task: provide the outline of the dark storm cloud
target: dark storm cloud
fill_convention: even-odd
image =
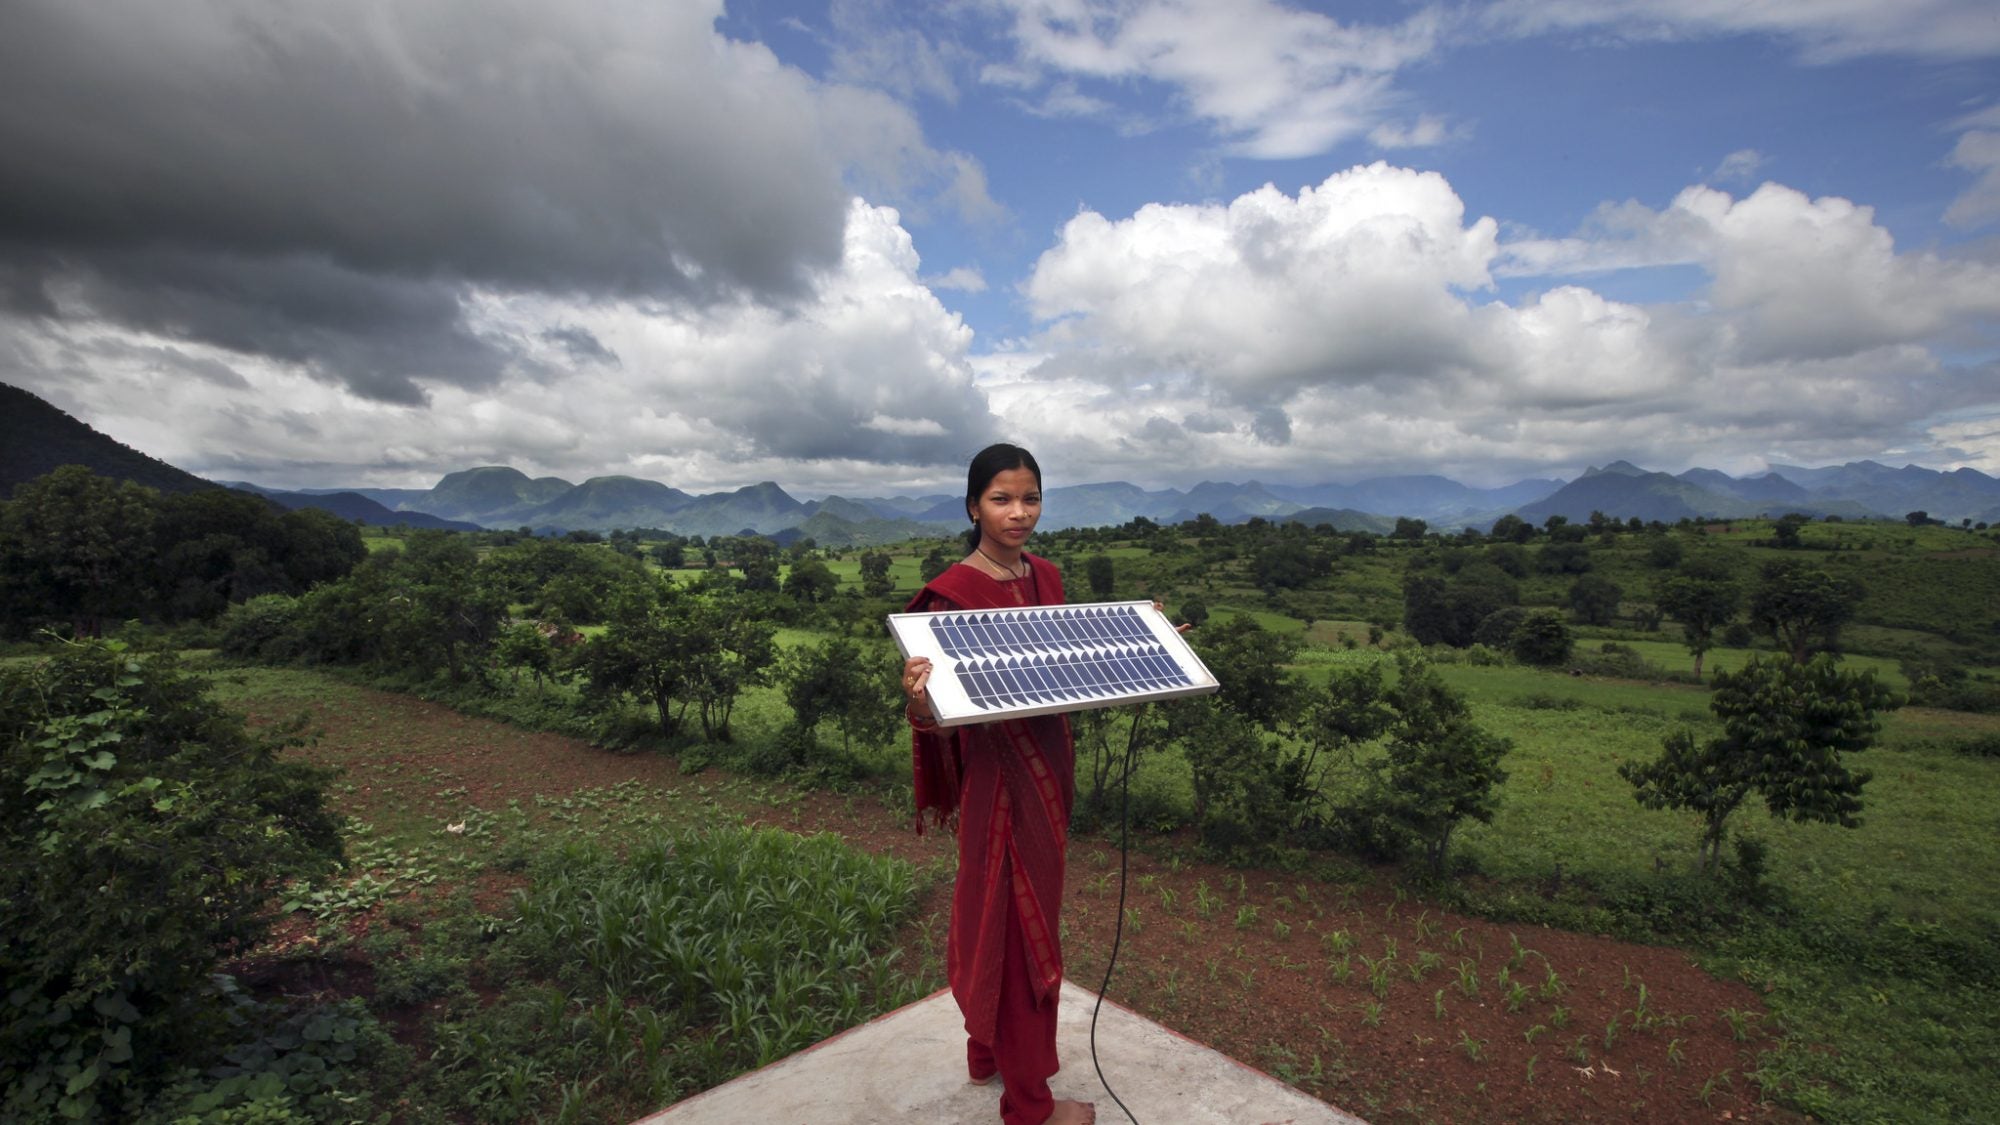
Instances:
[[[619,356],[605,345],[587,329],[573,325],[565,325],[545,330],[540,334],[542,339],[561,348],[571,361],[577,364],[594,363],[617,367],[621,362]]]
[[[1267,445],[1280,446],[1289,444],[1292,438],[1292,420],[1284,409],[1275,406],[1259,410],[1253,417],[1251,427],[1252,436],[1258,441]]]
[[[448,274],[511,287],[655,292],[794,291],[802,267],[836,260],[846,198],[838,169],[822,147],[806,80],[776,69],[764,48],[721,41],[711,33],[713,9],[686,3],[557,5],[463,0],[388,6],[339,0],[195,3],[190,0],[11,0],[0,23],[0,235],[74,248],[158,242],[256,255],[317,252],[371,273]]]
[[[49,262],[42,256],[27,248],[18,248],[11,253],[4,241],[0,241],[0,310],[32,317],[51,317],[57,315],[58,310],[44,283],[49,271]]]
[[[17,313],[91,317],[295,362],[377,400],[418,402],[423,381],[482,385],[513,357],[465,325],[467,286],[503,291],[786,303],[803,298],[813,272],[839,262],[847,195],[812,80],[779,65],[764,48],[715,36],[716,4],[622,0],[562,6],[526,0],[445,0],[404,6],[340,0],[8,0],[0,9],[0,301]]]
[[[313,258],[267,259],[170,251],[101,254],[66,280],[89,313],[132,328],[299,364],[319,377],[340,382],[366,398],[412,405],[426,401],[418,380],[477,386],[489,384],[519,359],[510,344],[479,335],[463,321],[460,283],[368,276]]]

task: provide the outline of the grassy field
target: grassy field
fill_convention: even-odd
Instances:
[[[1768,845],[1767,875],[1787,903],[1778,919],[1694,943],[1714,973],[1756,986],[1785,1038],[1738,1070],[1739,1079],[1831,1121],[1985,1120],[2000,1110],[1985,1081],[2000,1055],[1992,949],[2000,927],[2000,888],[1986,875],[2000,859],[1990,798],[2000,782],[2000,761],[1955,753],[1954,745],[1973,736],[2000,734],[2000,719],[1908,709],[1888,716],[1881,743],[1857,763],[1874,770],[1864,826],[1856,830],[1775,821],[1753,806],[1738,813],[1736,828]],[[1465,903],[1504,919],[1512,908],[1557,909],[1566,926],[1630,931],[1640,910],[1675,910],[1674,896],[1643,889],[1687,887],[1696,825],[1691,817],[1640,809],[1615,771],[1618,763],[1651,756],[1670,729],[1709,724],[1705,689],[1692,685],[1583,678],[1516,666],[1445,664],[1440,674],[1468,699],[1479,724],[1514,741],[1499,811],[1491,825],[1467,825],[1456,844],[1475,893]],[[369,691],[317,673],[247,668],[224,673],[218,687],[235,703],[270,715],[306,705],[343,715],[338,738],[368,793],[345,780],[336,794],[371,810],[364,853],[437,869],[456,840],[442,833],[453,822],[485,836],[458,882],[491,878],[493,860],[525,870],[550,832],[621,832],[719,823],[715,792],[690,806],[665,759],[606,757],[606,769],[628,771],[638,764],[654,780],[613,799],[610,772],[595,796],[557,803],[526,796],[535,779],[524,779],[515,822],[478,810],[496,799],[467,788],[455,763],[482,750],[444,733],[413,743],[406,720]],[[1155,824],[1185,821],[1190,795],[1185,764],[1169,751],[1145,759],[1133,784],[1134,808],[1152,811]],[[788,717],[775,688],[753,689],[737,712],[738,741],[745,747],[776,736]],[[617,1101],[577,1097],[577,1106],[639,1105],[696,1077],[632,1072],[616,1080]],[[899,743],[868,750],[869,790],[894,803],[907,782],[907,750]],[[1306,647],[1294,671],[1318,684],[1332,668],[1388,658],[1377,649]],[[796,794],[749,781],[727,784],[737,806],[781,814]],[[593,1008],[573,987],[541,999],[552,1006],[566,996],[571,1021],[586,1020]],[[441,1078],[430,1078],[434,1100],[475,1096]],[[815,643],[823,634],[791,628],[778,634],[783,646]],[[444,945],[432,955],[419,935],[405,957],[463,958]],[[712,1076],[755,1061],[752,1055],[703,1063]],[[564,1039],[571,1063],[598,1056]],[[1549,900],[1546,885],[1560,869],[1563,889]],[[1171,987],[1176,969],[1148,970]],[[1434,1120],[1421,1108],[1396,1120]],[[1271,870],[1251,878],[1296,878]],[[536,1002],[526,985],[517,1002]]]

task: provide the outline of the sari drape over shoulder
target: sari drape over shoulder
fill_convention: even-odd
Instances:
[[[993,1044],[1010,926],[1027,955],[1034,1006],[1052,1004],[1063,975],[1057,920],[1061,901],[1069,819],[1074,799],[1074,750],[1067,719],[1060,714],[914,732],[913,770],[918,832],[926,820],[956,828],[959,857],[947,962],[949,984],[965,1016],[968,1035],[980,1043]],[[1027,554],[1029,576],[1002,582],[969,565],[956,564],[918,593],[907,607],[912,613],[1062,604],[1061,573],[1047,561]]]

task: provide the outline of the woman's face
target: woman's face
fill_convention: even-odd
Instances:
[[[1041,488],[1033,471],[1023,467],[999,472],[982,492],[969,514],[978,524],[983,541],[1018,549],[1023,545],[1038,521],[1041,511]]]

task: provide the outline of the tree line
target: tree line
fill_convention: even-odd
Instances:
[[[167,623],[213,619],[228,606],[261,594],[296,594],[347,573],[367,554],[356,525],[319,509],[286,510],[255,494],[220,488],[173,494],[97,475],[82,466],[66,466],[18,486],[10,500],[0,505],[0,628],[18,637],[50,626],[83,636],[101,635],[106,623],[138,618]]]

